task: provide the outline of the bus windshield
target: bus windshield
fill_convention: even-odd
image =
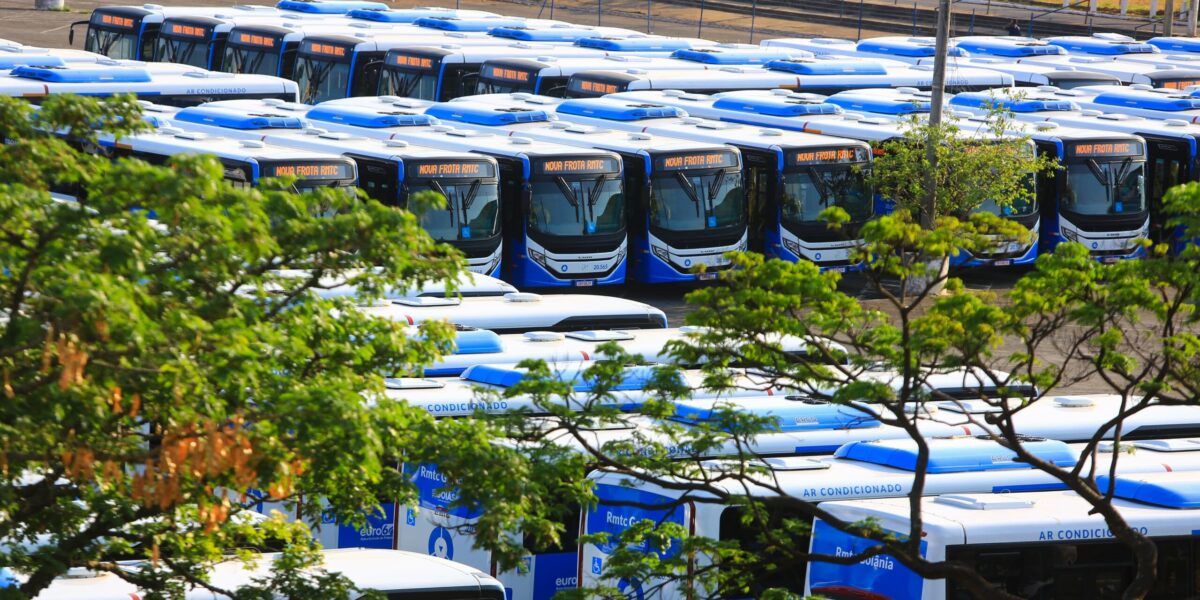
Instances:
[[[988,213],[1008,218],[1013,218],[1029,216],[1035,214],[1038,209],[1035,193],[1036,182],[1034,174],[1028,174],[1023,181],[1024,192],[1023,197],[1003,206],[992,199],[985,200],[980,207],[971,212],[978,213]]]
[[[98,28],[93,25],[88,30],[85,41],[85,50],[103,55],[113,59],[136,59],[138,46],[137,35],[134,30],[115,30]]]
[[[817,166],[813,165],[785,171],[783,175],[782,217],[783,223],[802,226],[806,225],[823,224],[819,218],[820,213],[828,207],[839,206],[848,213],[852,222],[861,222],[870,218],[873,212],[873,196],[866,182],[862,170],[846,166]]]
[[[159,62],[165,62],[190,65],[202,68],[208,68],[208,39],[186,38],[174,38],[160,35],[155,44],[154,61]]]
[[[1077,214],[1094,216],[1135,214],[1146,210],[1144,183],[1144,162],[1132,156],[1110,160],[1087,159],[1068,161],[1066,167],[1066,186],[1062,201],[1063,209]]]
[[[273,37],[247,33],[238,33],[229,37],[220,68],[225,72],[278,76],[280,58],[277,40]]]
[[[619,177],[608,174],[600,174],[596,176],[569,177],[559,176],[535,178],[531,183],[532,193],[528,221],[531,229],[544,234],[558,236],[585,236],[618,233],[623,229],[624,211],[623,186]]]
[[[495,182],[486,183],[481,179],[463,180],[432,179],[414,182],[411,192],[431,190],[446,198],[446,209],[428,209],[419,218],[422,227],[437,241],[448,242],[493,237],[499,233],[499,204],[498,187]]]
[[[403,97],[434,101],[438,101],[438,77],[436,72],[426,71],[410,71],[388,66],[381,70],[377,93],[378,95]]]
[[[305,40],[300,50],[292,78],[296,81],[300,89],[301,103],[312,104],[347,97],[351,70],[350,60],[353,50],[344,46]]]
[[[736,171],[722,170],[699,172],[678,171],[662,173],[653,176],[650,200],[650,219],[653,226],[672,231],[693,231],[745,225],[744,193],[741,178]]]

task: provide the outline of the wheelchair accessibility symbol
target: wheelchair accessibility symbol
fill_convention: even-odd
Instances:
[[[451,536],[447,529],[439,526],[434,528],[430,536],[428,544],[428,554],[449,560],[453,560],[453,544]]]

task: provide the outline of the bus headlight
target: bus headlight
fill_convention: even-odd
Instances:
[[[805,258],[801,251],[799,244],[795,241],[789,238],[784,237],[782,241],[783,241],[784,247],[790,252],[797,257],[802,259]]]
[[[1065,228],[1061,228],[1060,231],[1063,238],[1067,241],[1074,242],[1078,241],[1078,236],[1077,232],[1072,229]]]
[[[663,247],[655,245],[651,245],[651,249],[653,254],[657,257],[664,262],[670,264],[670,259],[668,251]]]
[[[549,269],[546,259],[545,255],[541,252],[535,250],[529,249],[528,254],[529,258],[539,265],[545,268]]]

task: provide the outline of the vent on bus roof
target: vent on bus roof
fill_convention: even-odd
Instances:
[[[1151,473],[1132,475],[1121,475],[1116,477],[1115,481],[1106,475],[1097,477],[1097,485],[1100,490],[1105,490],[1112,483],[1115,497],[1136,502],[1177,509],[1191,509],[1200,508],[1200,475],[1194,472],[1180,472],[1178,473]]]
[[[447,121],[487,126],[501,126],[522,123],[544,122],[549,120],[548,114],[542,110],[513,107],[503,107],[472,105],[467,103],[458,103],[451,102],[432,105],[426,109],[425,115]]]
[[[455,337],[455,348],[454,353],[459,355],[470,354],[500,353],[504,350],[501,338],[495,332],[484,329],[470,328],[466,329],[457,329]]]
[[[318,105],[307,113],[306,118],[313,120],[339,123],[358,127],[377,128],[416,126],[430,125],[433,121],[429,116],[421,114],[414,114],[401,111],[384,111],[368,108],[348,106],[335,106]]]
[[[1032,508],[1035,504],[1032,500],[1013,498],[1003,494],[988,495],[962,494],[949,494],[936,497],[933,501],[942,504],[970,510],[995,510]]]
[[[389,390],[437,389],[445,388],[445,383],[431,379],[421,378],[384,378],[385,388]]]
[[[589,342],[626,341],[635,339],[635,334],[629,331],[615,330],[583,330],[564,333],[565,337],[577,340]]]
[[[929,450],[927,472],[933,474],[1031,468],[1028,463],[1018,461],[1016,453],[1002,445],[992,441],[969,437],[946,439],[932,439],[927,442]],[[915,471],[918,463],[918,447],[912,440],[887,440],[883,441],[864,441],[847,443],[835,452],[836,457],[896,468],[907,471]],[[1021,448],[1041,459],[1061,467],[1071,467],[1079,460],[1076,454],[1065,442],[1041,439],[1024,441]]]
[[[531,331],[524,333],[523,338],[529,342],[556,342],[564,340],[564,336],[561,332],[544,331]]]

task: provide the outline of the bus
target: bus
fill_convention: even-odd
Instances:
[[[477,85],[475,90],[476,94],[513,93],[525,93],[556,97],[565,97],[569,78],[576,73],[583,71],[613,69],[635,69],[643,71],[678,70],[704,70],[710,67],[706,64],[671,58],[611,54],[603,57],[563,58],[548,56],[535,59],[510,57],[486,60],[480,67]]]
[[[381,9],[354,9],[346,13],[346,18],[377,22],[409,24],[421,18],[432,17],[461,18],[475,19],[480,18],[498,18],[500,15],[486,11],[444,8],[445,7],[417,7],[415,8],[397,9],[393,8]]]
[[[211,16],[188,15],[167,17],[163,22],[154,44],[154,51],[147,60],[188,64],[210,70],[220,70],[226,44],[231,30],[237,26],[272,25],[287,23],[327,24],[328,17],[303,13],[286,14],[246,15],[219,13]]]
[[[158,103],[177,106],[189,106],[217,100],[274,98],[287,101],[296,101],[298,88],[294,82],[274,77],[255,75],[238,75],[200,70],[182,65],[158,65],[128,66],[110,60],[91,64],[73,63],[60,67],[38,67],[22,66],[0,74],[0,95],[17,96],[38,104],[46,95],[69,93],[81,95],[105,97],[122,93],[132,93],[143,99],[152,99]],[[162,72],[171,69],[188,69],[183,72]]]
[[[1119,88],[1097,87],[1091,86],[1073,89],[1059,94],[1069,94],[1068,99],[1083,109],[1145,117],[1150,119],[1183,121],[1193,123],[1200,123],[1200,96],[1189,95],[1186,91],[1171,89],[1155,89],[1143,84]]]
[[[1014,85],[1022,87],[1050,85],[1065,89],[1088,86],[1122,86],[1121,80],[1114,75],[1078,69],[1068,66],[1044,65],[1029,63],[1013,63],[1010,59],[984,56],[958,59],[954,62],[958,66],[972,67],[991,70],[1008,74],[1014,78]],[[933,59],[922,59],[921,64],[933,65]]]
[[[721,474],[735,465],[717,459],[700,463],[715,484],[735,496],[748,495],[762,499],[778,495],[769,486],[775,486],[785,495],[829,507],[834,504],[869,503],[868,499],[906,508],[918,465],[917,443],[910,439],[851,442],[837,449],[832,457],[778,457],[762,459],[761,488],[753,481],[732,480],[722,483]],[[737,543],[745,550],[756,551],[755,531],[747,531],[742,522],[745,507],[735,501],[722,501],[708,493],[639,481],[631,475],[601,470],[591,475],[599,502],[581,515],[580,535],[608,534],[614,537],[642,520],[681,525],[692,536]],[[1013,497],[1032,490],[1063,490],[1067,487],[1052,475],[1019,460],[1013,450],[988,438],[964,437],[926,439],[929,455],[923,494],[1005,494]],[[1187,476],[1200,469],[1200,453],[1193,449],[1177,452],[1100,452],[1089,455],[1084,444],[1067,444],[1060,440],[1032,439],[1022,443],[1022,449],[1065,471],[1080,466],[1107,473],[1114,462],[1118,475],[1157,477],[1170,474]],[[758,572],[749,595],[756,596],[772,586],[802,592],[807,572],[816,575],[825,564],[796,562],[792,568]],[[585,585],[603,582],[604,567],[619,542],[612,540],[582,544],[578,565],[580,581]],[[687,597],[686,584],[663,585],[657,581],[632,583],[633,593],[647,589],[646,596],[665,599]],[[774,507],[771,517],[810,520],[801,512]],[[692,569],[712,568],[711,557],[699,553],[690,559]],[[892,588],[888,596],[832,596],[840,598],[917,598]],[[745,595],[747,590],[716,590],[722,596]],[[814,537],[824,534],[821,521],[816,521]],[[670,557],[678,549],[666,551]],[[825,594],[833,590],[813,590]]]
[[[356,178],[355,164],[349,159],[337,154],[299,150],[253,140],[239,140],[171,127],[161,127],[155,131],[141,133],[117,139],[107,135],[101,136],[97,151],[110,158],[133,157],[155,165],[162,165],[172,156],[186,154],[212,154],[220,160],[224,168],[224,178],[236,187],[255,187],[265,178],[288,176],[298,177],[292,185],[295,192],[311,191],[316,188],[348,188],[354,185]]]
[[[1028,122],[1046,121],[1069,127],[1126,133],[1140,136],[1146,143],[1146,177],[1149,182],[1146,191],[1150,214],[1150,240],[1172,242],[1171,232],[1164,229],[1165,217],[1161,213],[1163,195],[1170,188],[1183,183],[1200,180],[1200,153],[1196,150],[1200,142],[1200,124],[1159,120],[1145,117],[1108,113],[1092,110],[1083,111],[1071,101],[1071,93],[1051,88],[1040,88],[1021,97],[1014,97],[1011,89],[962,94],[950,99],[948,105],[958,110],[986,114],[988,104],[1006,109],[1017,120]]]
[[[667,343],[674,341],[687,341],[704,329],[686,326],[677,328],[637,330],[584,330],[561,333],[555,332],[536,332],[524,334],[509,334],[498,336],[494,348],[474,348],[472,352],[447,355],[424,369],[424,376],[438,377],[459,375],[467,368],[476,364],[515,365],[524,360],[542,360],[548,362],[589,361],[603,359],[598,349],[602,344],[615,343],[627,354],[641,356],[643,360],[652,363],[680,363],[667,350]],[[792,336],[764,336],[764,343],[776,344],[781,351],[798,361],[843,364],[848,356],[845,347],[830,340],[808,339]],[[696,368],[702,365],[682,365]]]
[[[1093,511],[1091,503],[1072,492],[1024,491],[1001,493],[977,490],[984,493],[947,493],[921,499],[921,556],[930,561],[951,560],[984,576],[996,591],[1034,598],[1092,597],[1115,598],[1134,580],[1135,558],[1129,547],[1116,540],[1103,516]],[[1195,526],[1200,499],[1196,494],[1200,478],[1194,471],[1171,473],[1120,473],[1096,477],[1099,490],[1113,489],[1112,505],[1128,525],[1154,542],[1159,557],[1154,586],[1146,598],[1163,599],[1195,597],[1200,590],[1200,543]],[[836,600],[868,600],[897,597],[927,600],[962,598],[969,592],[947,579],[923,579],[886,553],[861,562],[843,565],[827,562],[811,562],[806,578],[805,592]],[[820,504],[831,516],[850,523],[871,519],[881,528],[902,537],[910,534],[912,506],[907,498],[834,501]],[[814,554],[852,556],[874,546],[875,542],[843,532],[820,520],[814,522],[809,550]]]
[[[448,597],[475,600],[505,600],[504,587],[499,581],[481,571],[459,563],[422,553],[347,547],[339,549],[321,551],[322,562],[312,575],[322,572],[338,573],[346,577],[361,591],[375,590],[390,600],[415,600]],[[116,574],[72,568],[69,574],[57,578],[37,597],[49,600],[125,600],[142,597],[145,591]],[[250,563],[231,557],[214,565],[208,572],[207,582],[220,589],[234,590],[254,583],[256,579],[267,577],[279,554],[259,554]],[[209,600],[226,597],[200,587],[187,586],[181,597],[190,600]],[[143,572],[147,566],[144,562],[120,562],[117,566],[132,573]],[[356,592],[351,598],[363,597]]]
[[[687,116],[683,109],[616,98],[568,99],[557,106],[555,111],[562,119],[583,124],[713,143],[724,143],[737,147],[743,158],[743,178],[750,229],[750,247],[770,257],[791,261],[808,260],[827,270],[847,271],[858,268],[850,253],[862,242],[857,236],[858,229],[876,214],[875,198],[863,179],[870,167],[871,147],[862,141],[757,127]],[[832,231],[818,216],[825,208],[840,206],[851,216],[839,231]]]
[[[497,60],[525,59],[535,62],[548,62],[554,59],[587,58],[599,61],[604,58],[604,52],[553,42],[541,42],[535,43],[517,42],[502,46],[502,40],[496,39],[494,44],[473,46],[447,45],[442,47],[428,46],[423,47],[406,44],[386,52],[378,79],[376,94],[418,98],[433,101],[444,101],[475,94],[484,63]],[[492,71],[488,75],[494,79],[497,73]]]
[[[748,231],[740,152],[734,147],[719,143],[700,142],[644,133],[629,133],[560,121],[551,122],[545,107],[557,100],[533,96],[487,95],[432,105],[424,113],[460,127],[617,153],[623,162],[628,224],[632,279],[640,283],[676,283],[715,279],[719,271],[730,267],[726,253],[747,249]]]
[[[914,65],[903,67],[890,67],[861,59],[817,57],[812,59],[772,60],[763,67],[747,66],[731,66],[705,71],[658,71],[646,73],[631,71],[592,71],[575,74],[568,82],[567,97],[594,97],[628,91],[659,90],[677,90],[694,93],[712,93],[734,90],[761,90],[784,89],[809,93],[830,94],[850,89],[885,87],[913,87],[927,89],[932,85],[932,66]],[[945,83],[950,91],[980,90],[1013,85],[1013,76],[1004,73],[970,67],[950,69]]]
[[[775,48],[745,44],[720,44],[715,46],[684,49],[678,50],[671,54],[671,58],[710,65],[728,66],[733,65],[763,65],[774,60],[784,60],[802,58],[814,58],[814,54],[808,51],[779,47]]]
[[[312,109],[306,116],[318,127],[382,139],[400,140],[426,146],[481,154],[495,158],[500,169],[501,227],[506,236],[503,278],[521,287],[585,287],[624,284],[629,243],[624,217],[626,204],[620,156],[611,152],[582,148],[521,137],[500,136],[446,126],[412,126],[404,123],[426,103],[404,99],[382,97],[349,99],[324,103]]]
[[[600,329],[651,329],[668,327],[664,311],[643,303],[609,296],[577,294],[542,295],[525,291],[497,296],[454,298],[423,297],[415,298],[400,298],[360,308],[365,312],[372,315],[411,325],[430,320],[444,320],[456,325],[486,329],[499,333],[523,333],[533,331],[566,331]]]
[[[103,6],[93,10],[88,20],[75,22],[70,25],[67,43],[74,45],[75,27],[79,25],[87,25],[84,43],[85,50],[116,59],[149,60],[153,54],[154,45],[164,19],[169,16],[209,16],[220,13],[251,14],[278,14],[275,8],[256,5],[244,5],[233,8],[213,7],[167,7],[156,4],[145,4],[141,6]]]
[[[1173,64],[1151,64],[1119,60],[1109,57],[1089,55],[1053,55],[1012,59],[1014,62],[1037,64],[1062,68],[1073,67],[1077,69],[1108,74],[1118,77],[1124,85],[1146,84],[1156,88],[1168,88],[1181,90],[1189,86],[1200,84],[1200,69],[1190,68],[1182,68]]]
[[[1145,141],[1132,134],[1066,126],[1050,122],[1023,122],[1018,120],[1009,127],[1007,134],[1030,137],[1040,154],[1056,160],[1064,169],[1041,173],[1036,180],[1036,202],[1008,207],[998,213],[1040,222],[1039,243],[1041,253],[1051,253],[1060,242],[1071,241],[1086,245],[1095,259],[1106,263],[1142,257],[1146,251],[1136,242],[1149,235],[1150,214],[1145,195]],[[895,104],[928,101],[928,95],[920,92],[906,94],[892,89],[839,93],[828,100],[848,109],[882,113]],[[987,110],[992,93],[962,93],[956,106],[973,106],[981,112],[958,122],[960,130],[969,134],[986,135],[990,133]],[[1020,106],[1023,111],[1061,104],[1062,100],[1036,101]],[[1000,207],[988,206],[986,210],[995,211]]]
[[[754,126],[767,127],[860,140],[876,147],[890,141],[904,139],[908,133],[907,120],[911,115],[929,111],[929,101],[926,93],[915,90],[884,90],[846,92],[835,96],[839,99],[830,103],[830,97],[788,92],[784,90],[729,92],[712,96],[674,92],[629,92],[614,96],[626,100],[677,106],[693,116]],[[1036,258],[1038,250],[1036,242],[1039,220],[1035,204],[1003,210],[995,206],[985,208],[1027,227],[1031,233],[1029,243],[1010,242],[1001,247],[973,252],[961,251],[951,259],[955,267],[984,266],[1008,266],[1032,263]],[[876,208],[876,212],[889,212],[885,199]],[[963,131],[962,135],[978,137],[975,133]],[[986,137],[979,137],[979,143],[988,144]]]
[[[280,146],[343,155],[356,163],[358,177],[356,185],[372,198],[386,205],[407,209],[409,195],[419,191],[434,191],[446,199],[445,209],[430,208],[418,216],[421,225],[435,240],[449,244],[464,252],[470,271],[498,277],[503,254],[497,165],[494,159],[474,153],[451,151],[411,144],[398,140],[382,140],[341,132],[328,132],[307,127],[302,118],[310,106],[268,101],[225,101],[184,109],[169,117],[171,123],[179,127],[246,139],[257,139]]]
[[[69,63],[94,63],[109,59],[101,55],[85,51],[68,49],[50,48],[45,48],[13,44],[2,44],[0,48],[0,70],[10,70],[19,66],[42,67],[60,67],[65,66]]]
[[[1070,54],[1077,55],[1120,56],[1132,54],[1156,54],[1162,51],[1153,44],[1145,42],[1137,42],[1133,37],[1112,33],[1098,33],[1090,36],[1063,36],[1043,38],[1043,42],[1063,48]]]

